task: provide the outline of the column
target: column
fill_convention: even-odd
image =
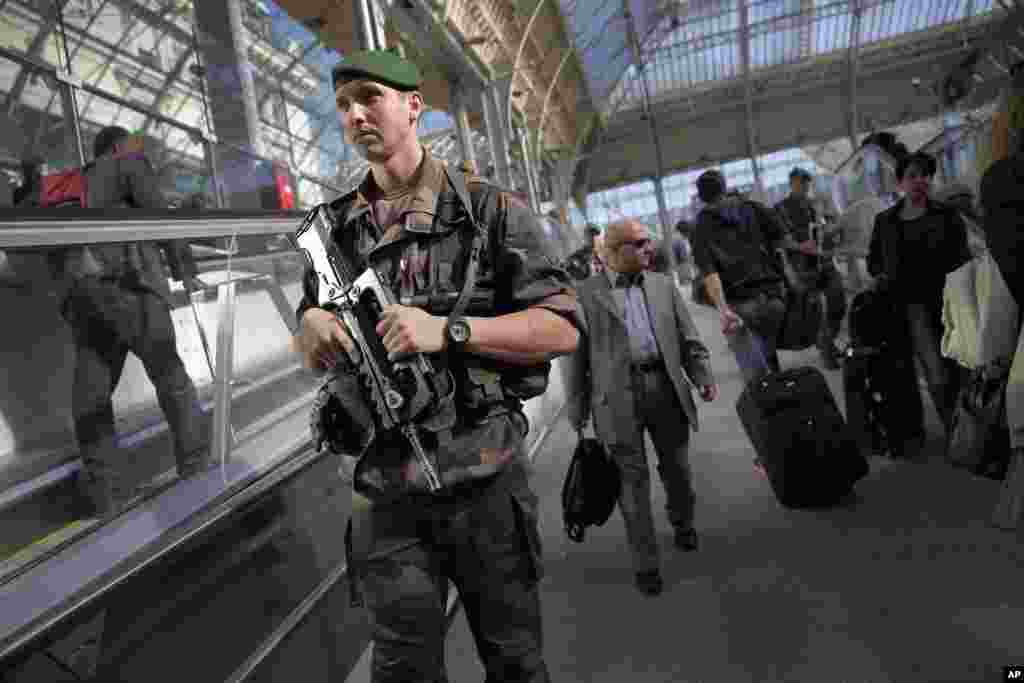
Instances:
[[[564,224],[569,226],[569,204],[572,186],[572,178],[575,165],[575,158],[569,157],[558,159],[554,166],[552,178],[554,201]]]
[[[523,168],[526,181],[526,188],[532,210],[538,214],[540,210],[539,198],[534,174],[536,171],[529,154],[529,146],[525,130],[521,127],[517,126],[517,137],[521,150],[523,161]]]
[[[262,136],[252,71],[248,60],[246,32],[243,26],[241,0],[205,0],[195,5],[199,49],[206,73],[210,117],[219,143],[217,153],[219,182],[224,184],[225,198],[230,208],[260,208],[259,183],[256,179],[255,164],[262,151]]]
[[[658,207],[660,222],[662,226],[662,238],[666,239],[670,237],[672,233],[673,227],[670,223],[669,215],[662,184],[661,176],[652,178],[654,186],[655,196]]]
[[[495,94],[497,86],[493,83],[479,93],[484,117],[494,170],[493,182],[500,186],[509,187],[511,184],[509,166],[508,144],[499,111]]]
[[[500,182],[511,189],[514,183],[510,154],[513,132],[509,130],[504,114],[506,110],[505,104],[511,84],[511,78],[506,78],[492,83],[489,93],[496,131],[500,142],[500,149],[496,157],[497,161],[496,168],[501,178]]]
[[[473,169],[477,167],[472,141],[471,129],[468,120],[468,109],[467,104],[471,95],[467,88],[461,83],[453,83],[451,89],[451,102],[453,117],[455,121],[461,157],[464,163],[469,164]]]
[[[847,87],[848,110],[847,115],[847,133],[851,146],[851,150],[855,152],[861,146],[857,138],[860,125],[857,103],[858,97],[858,87],[857,89],[860,34],[862,15],[861,0],[851,0],[851,11],[850,32],[848,53],[847,76],[848,80]]]

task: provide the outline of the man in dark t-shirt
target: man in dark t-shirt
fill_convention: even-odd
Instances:
[[[815,233],[825,228],[808,196],[812,176],[804,169],[796,167],[789,174],[791,193],[774,207],[787,223],[795,242],[806,245],[809,252],[793,254],[793,264],[797,274],[806,285],[825,294],[827,314],[823,320],[818,340],[818,346],[825,368],[838,369],[840,355],[834,343],[846,313],[845,289],[840,275],[831,257],[819,254],[820,240]]]
[[[772,210],[760,204],[726,192],[725,179],[718,170],[705,172],[698,180],[698,194],[706,206],[698,216],[693,243],[694,262],[701,274],[710,300],[720,313],[722,330],[744,376],[746,382],[779,369],[776,347],[785,312],[784,281],[780,250],[795,247],[787,227]]]

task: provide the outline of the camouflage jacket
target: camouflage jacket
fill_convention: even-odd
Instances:
[[[458,292],[463,286],[472,235],[469,213],[458,195],[452,176],[457,173],[427,155],[424,164],[441,164],[448,189],[439,195],[430,187],[419,187],[411,210],[386,234],[377,225],[367,197],[369,176],[359,188],[329,205],[335,219],[334,240],[347,256],[358,255],[357,262],[373,265],[388,278],[396,298],[415,297],[438,292]],[[480,356],[442,353],[429,358],[434,366],[450,370],[454,385],[453,405],[441,405],[420,424],[435,436],[432,450],[445,488],[470,480],[489,477],[514,460],[524,458],[522,446],[528,427],[520,402],[545,392],[550,363],[529,367],[513,366]],[[477,273],[476,290],[493,292],[492,310],[467,310],[468,315],[491,317],[535,307],[544,307],[580,326],[577,299],[568,275],[545,257],[539,245],[543,232],[530,210],[508,194],[473,176],[465,179],[473,217],[486,236]],[[354,471],[355,489],[372,500],[387,500],[424,489],[423,475],[400,434],[378,434],[371,428],[364,434],[320,434]],[[333,410],[344,409],[365,421],[370,413],[361,403],[352,375],[340,373],[331,379],[320,403],[334,402]],[[311,268],[304,279],[304,297],[297,310],[298,320],[317,300],[317,283]]]

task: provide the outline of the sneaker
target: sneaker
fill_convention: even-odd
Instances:
[[[636,573],[635,584],[639,591],[649,596],[657,596],[662,592],[663,588],[662,578],[658,570],[652,570],[650,571],[640,572]]]

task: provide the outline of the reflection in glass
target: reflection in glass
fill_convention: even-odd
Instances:
[[[295,411],[297,405],[311,400],[311,394],[317,387],[317,380],[301,368],[290,348],[290,341],[296,325],[295,311],[301,298],[301,280],[305,264],[284,236],[255,236],[239,239],[236,252],[230,262],[215,255],[200,262],[201,278],[217,289],[233,284],[235,290],[235,331],[231,399],[231,424],[240,443],[259,431],[277,415]],[[199,304],[197,315],[208,338],[217,338],[216,302],[204,301]]]

